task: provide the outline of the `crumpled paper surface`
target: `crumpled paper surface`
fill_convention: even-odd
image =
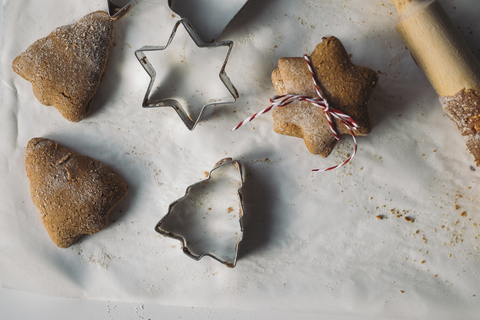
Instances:
[[[43,106],[34,98],[31,84],[12,72],[11,61],[34,41],[47,35],[57,26],[72,23],[91,11],[107,9],[107,1],[94,0],[70,1],[3,0],[2,85],[0,128],[0,276],[5,287],[54,296],[191,306],[319,312],[319,314],[432,319],[475,318],[480,313],[480,258],[479,175],[457,129],[444,114],[435,92],[411,58],[395,29],[396,13],[392,4],[385,0],[351,1],[347,0],[325,1],[253,0],[220,37],[236,42],[225,70],[241,95],[235,104],[212,108],[209,116],[191,133],[172,109],[142,109],[141,103],[150,79],[134,56],[134,51],[147,44],[164,46],[178,17],[172,14],[165,1],[141,1],[116,23],[115,42],[104,79],[98,91],[89,117],[77,124],[63,119],[55,108]],[[352,62],[379,70],[380,82],[370,102],[375,127],[369,136],[358,138],[359,150],[352,163],[343,168],[329,173],[313,173],[309,170],[342,162],[352,151],[353,141],[347,137],[326,160],[308,153],[302,140],[273,133],[271,115],[265,115],[236,132],[229,132],[239,121],[266,107],[274,91],[269,77],[279,57],[309,54],[324,36],[336,35],[352,55]],[[51,242],[30,199],[29,186],[24,167],[24,148],[32,137],[46,137],[112,166],[131,186],[127,198],[112,212],[110,225],[99,234],[85,236],[69,249],[59,249]],[[183,254],[178,241],[158,235],[153,228],[166,213],[169,204],[183,195],[187,186],[201,180],[217,161],[228,155],[243,162],[246,171],[244,233],[237,266],[232,270],[208,257],[196,262]],[[480,7],[476,1],[441,2],[477,56],[480,51],[478,13]],[[189,66],[173,82],[196,81],[189,71],[206,62],[205,55],[187,51],[184,56]],[[217,91],[195,92],[193,87],[178,96],[217,98]],[[179,64],[167,63],[158,67],[167,73]],[[208,88],[221,87],[215,79]]]

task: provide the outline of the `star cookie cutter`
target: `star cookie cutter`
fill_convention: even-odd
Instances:
[[[135,4],[140,0],[114,0],[116,1],[111,0],[107,0],[108,4],[108,13],[110,17],[110,18],[115,20],[120,18],[128,12],[134,4]]]
[[[176,23],[169,39],[165,46],[145,46],[135,51],[135,55],[142,66],[149,75],[151,79],[142,104],[143,108],[167,107],[171,107],[175,109],[177,113],[189,130],[193,130],[199,122],[207,107],[234,103],[239,96],[238,92],[230,80],[225,71],[226,66],[233,46],[233,41],[223,41],[209,44],[202,41],[193,28],[187,19],[179,19]],[[150,100],[150,94],[156,78],[156,72],[153,66],[147,58],[144,52],[165,50],[171,43],[180,25],[182,24],[198,48],[214,48],[223,46],[227,46],[228,50],[219,73],[219,77],[233,98],[210,99],[202,108],[197,118],[194,121],[186,112],[179,101],[174,99],[168,98],[157,100]]]
[[[215,42],[223,33],[238,14],[246,7],[250,0],[172,0],[168,0],[168,5],[173,12],[182,18],[187,18],[195,28],[195,29],[199,36],[207,42]]]
[[[236,264],[239,244],[243,237],[243,222],[242,222],[244,210],[243,199],[241,192],[244,182],[244,177],[242,167],[239,161],[228,158],[219,161],[209,173],[206,179],[187,187],[186,191],[184,196],[170,204],[168,212],[159,222],[155,228],[157,232],[167,237],[179,240],[182,244],[182,249],[185,254],[197,261],[201,259],[205,256],[209,256],[230,268],[234,268]],[[210,214],[210,216],[221,215],[223,221],[214,221],[214,223],[206,224],[211,228],[218,239],[213,239],[211,231],[205,236],[202,230],[197,230],[197,235],[192,231],[188,237],[178,229],[179,225],[188,229],[185,225],[189,223],[196,228],[206,220],[200,220],[201,213],[199,211],[208,207],[203,216]],[[211,192],[213,187],[208,185],[215,171],[222,168],[224,169],[216,179],[225,182],[225,176],[231,177],[238,174],[239,178],[239,186],[238,188],[229,184],[229,191],[224,191],[228,188],[220,188],[218,198],[222,199],[216,202],[215,191]],[[227,228],[238,230],[238,225],[235,221],[229,222],[230,226],[225,228],[225,217],[232,217],[231,213],[235,211],[232,206],[228,208],[227,213],[228,216],[224,215],[223,207],[234,203],[227,200],[224,192],[230,192],[235,189],[239,210],[238,209],[239,232],[231,232],[224,230]],[[221,251],[218,255],[215,250],[206,250],[197,246],[210,246],[214,240],[228,248],[230,253],[233,245],[234,247],[234,254],[229,254],[229,258],[221,258]],[[195,197],[198,190],[209,196],[211,200]],[[236,169],[234,174],[233,169],[226,166],[232,166]],[[194,212],[190,211],[189,208],[194,208]],[[197,224],[196,219],[202,222]],[[229,170],[225,175],[225,170]]]

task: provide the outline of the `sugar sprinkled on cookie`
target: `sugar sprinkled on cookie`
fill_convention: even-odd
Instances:
[[[27,175],[30,181],[31,199],[39,211],[41,219],[53,242],[59,247],[65,248],[75,243],[82,234],[92,234],[100,231],[108,225],[109,212],[127,195],[128,188],[124,180],[112,169],[106,165],[87,156],[82,155],[61,146],[55,141],[43,138],[34,138],[28,142],[26,149],[25,164]]]
[[[79,122],[88,115],[96,92],[102,79],[107,64],[110,47],[113,41],[114,31],[113,21],[106,12],[98,11],[85,16],[75,23],[57,28],[46,37],[36,41],[13,61],[12,66],[13,70],[21,76],[32,83],[34,95],[41,103],[48,106],[55,106],[64,118],[73,122]]]
[[[348,115],[358,124],[359,128],[354,131],[355,135],[365,135],[371,132],[373,126],[368,106],[368,102],[378,82],[378,74],[370,68],[353,65],[341,41],[334,37],[330,37],[317,45],[310,58],[313,68],[314,74],[323,97],[327,100],[330,106],[343,112]],[[308,149],[312,153],[327,157],[336,145],[337,141],[331,131],[323,110],[305,101],[300,101],[284,107],[273,109],[274,129],[277,133],[303,138]],[[272,72],[272,82],[278,95],[293,94],[313,97],[317,96],[310,72],[302,57],[296,58],[283,58],[279,60],[279,68]],[[339,135],[350,134],[346,127],[337,120],[333,121]]]

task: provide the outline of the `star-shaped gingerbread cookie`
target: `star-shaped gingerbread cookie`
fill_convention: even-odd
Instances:
[[[100,231],[107,226],[110,211],[126,196],[128,188],[124,180],[112,169],[106,165],[87,156],[81,155],[61,146],[53,140],[42,138],[35,138],[30,140],[26,148],[25,164],[27,175],[30,181],[30,189],[32,201],[39,210],[41,219],[52,240],[58,247],[65,248],[71,246],[82,234],[92,234]]]
[[[360,126],[354,131],[355,135],[365,135],[371,132],[373,124],[368,107],[368,102],[378,82],[378,74],[370,68],[355,65],[351,62],[349,56],[341,42],[336,37],[330,37],[317,45],[310,58],[316,80],[322,95],[328,102],[330,106],[347,114]],[[308,149],[312,153],[326,157],[331,153],[337,142],[329,127],[325,114],[323,110],[305,101],[301,101],[273,110],[274,126],[274,131],[278,133],[296,137],[303,138]],[[300,58],[283,58],[278,61],[279,68],[272,72],[272,82],[278,95],[292,94],[302,95],[314,98],[318,97],[315,90],[314,84],[305,59]],[[350,134],[349,130],[339,121],[335,119],[333,124],[339,135]]]
[[[100,84],[107,64],[110,48],[112,44],[114,32],[113,21],[106,12],[98,11],[87,15],[75,23],[57,28],[46,37],[36,41],[25,51],[15,58],[12,64],[13,70],[25,79],[31,82],[34,94],[40,103],[49,106],[54,105],[64,118],[70,121],[77,122],[85,118],[89,112],[96,92]]]

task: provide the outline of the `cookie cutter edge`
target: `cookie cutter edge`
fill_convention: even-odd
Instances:
[[[222,30],[217,36],[212,39],[214,40],[207,43],[214,43],[220,38],[231,23],[245,8],[251,0],[245,0],[243,5],[242,6],[231,18],[227,23]],[[181,18],[184,18],[172,8],[174,2],[179,0],[168,0],[168,5],[171,11]]]
[[[192,131],[200,121],[207,107],[235,103],[239,96],[238,92],[230,80],[225,71],[226,66],[233,46],[233,41],[228,40],[212,43],[204,43],[197,34],[190,22],[185,17],[177,21],[166,45],[164,46],[145,46],[135,51],[135,55],[139,62],[151,78],[149,85],[142,104],[142,108],[168,107],[172,107],[177,113],[189,130]],[[181,104],[177,100],[168,98],[157,101],[150,101],[149,97],[156,78],[156,72],[152,65],[149,61],[144,52],[165,50],[171,43],[180,25],[183,25],[187,32],[195,43],[200,48],[214,48],[223,46],[227,46],[228,50],[218,76],[222,82],[230,93],[232,98],[211,99],[203,106],[196,120],[193,120],[185,111]]]
[[[107,11],[111,19],[115,20],[120,18],[129,11],[134,4],[139,3],[137,2],[141,0],[132,0],[122,7],[119,6],[112,2],[112,0],[107,0],[108,6],[108,11]],[[115,12],[116,9],[120,9],[119,10]]]
[[[243,227],[244,205],[241,190],[244,185],[244,177],[242,165],[238,160],[234,160],[231,158],[226,158],[219,161],[209,173],[207,178],[191,185],[187,187],[186,191],[184,196],[176,200],[170,204],[167,213],[157,224],[155,228],[155,231],[165,236],[178,240],[182,243],[182,251],[191,258],[197,261],[201,260],[205,256],[209,256],[230,268],[235,268],[237,261],[239,244],[243,239]],[[188,249],[185,237],[173,233],[166,230],[161,229],[161,225],[164,221],[171,213],[173,207],[179,202],[188,197],[190,190],[195,186],[210,180],[213,172],[219,168],[233,163],[239,173],[240,179],[240,186],[237,192],[240,205],[240,209],[239,220],[241,236],[237,243],[235,245],[235,252],[232,264],[231,263],[218,257],[214,253],[209,252],[199,255],[195,255]]]

